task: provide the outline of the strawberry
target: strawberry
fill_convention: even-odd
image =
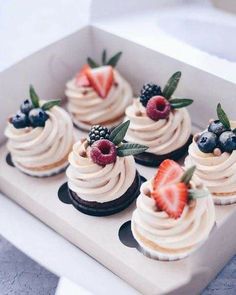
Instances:
[[[113,76],[113,70],[111,66],[109,66],[105,65],[107,66],[103,66],[96,68],[90,68],[86,70],[86,75],[90,83],[94,89],[101,98],[106,98],[112,86],[114,77]]]
[[[168,184],[164,186],[158,188],[158,190],[152,192],[152,197],[155,201],[158,209],[159,209],[166,212],[167,213],[169,217],[176,219],[180,217],[183,211],[188,199],[188,188],[186,184],[181,182],[182,183],[176,183]]]
[[[75,78],[76,80],[76,84],[81,87],[86,87],[90,86],[90,83],[86,75],[86,71],[90,68],[88,64],[85,64],[80,71],[76,76]]]
[[[155,190],[161,186],[165,185],[166,184],[174,183],[178,182],[183,174],[183,170],[179,164],[172,160],[166,159],[168,160],[164,160],[159,167],[159,168],[155,177],[154,178],[153,189]]]

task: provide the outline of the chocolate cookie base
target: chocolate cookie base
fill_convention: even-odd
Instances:
[[[163,161],[166,159],[178,160],[180,159],[187,153],[189,145],[193,142],[192,141],[193,136],[191,134],[188,140],[183,146],[176,150],[170,153],[162,155],[156,155],[151,153],[145,152],[134,156],[136,162],[139,164],[150,167],[158,167],[161,163]]]
[[[83,200],[73,191],[68,188],[68,193],[71,200],[72,205],[78,210],[85,214],[95,216],[106,216],[114,214],[119,212],[123,210],[129,206],[138,196],[140,192],[141,178],[138,172],[136,170],[136,175],[134,180],[133,182],[126,192],[120,197],[119,198],[112,201],[101,203],[93,201],[93,202]]]

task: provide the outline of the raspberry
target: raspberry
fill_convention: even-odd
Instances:
[[[117,153],[116,148],[116,146],[110,141],[106,139],[101,139],[92,144],[90,154],[91,158],[93,161],[95,163],[101,166],[104,166],[108,164],[114,163],[116,160]]]
[[[145,108],[150,98],[154,97],[152,96],[162,95],[161,87],[155,84],[149,83],[148,83],[144,85],[141,91],[140,100],[140,101]]]
[[[170,103],[163,97],[161,96],[153,96],[148,102],[146,110],[148,117],[155,121],[159,120],[160,119],[164,119],[168,117],[171,109]]]
[[[96,141],[102,139],[109,139],[110,134],[110,130],[107,128],[99,125],[95,125],[94,127],[93,125],[89,133],[89,140],[88,138],[89,145],[91,145]]]

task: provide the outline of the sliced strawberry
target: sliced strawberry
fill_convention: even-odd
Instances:
[[[153,188],[155,190],[159,187],[164,185],[167,184],[174,183],[178,182],[183,174],[183,170],[179,164],[172,160],[166,159],[168,160],[164,160],[161,164],[154,179]]]
[[[88,64],[85,64],[80,71],[76,76],[75,78],[76,80],[76,84],[81,87],[86,87],[90,86],[90,83],[87,77],[86,72],[89,68],[90,68]]]
[[[178,183],[176,184],[168,184],[159,188],[157,191],[153,191],[152,193],[152,197],[155,201],[158,208],[159,209],[166,212],[167,213],[169,217],[176,219],[180,217],[183,211],[188,199],[188,189],[185,183]]]
[[[101,98],[106,98],[106,97],[110,90],[112,86],[114,77],[113,76],[113,70],[111,66],[101,66],[101,67],[90,69],[92,68],[87,69],[86,72],[87,77],[90,83],[94,89]]]

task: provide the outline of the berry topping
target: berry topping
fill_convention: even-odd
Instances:
[[[29,113],[29,120],[32,127],[44,127],[45,125],[45,123],[48,118],[48,116],[44,110],[40,108],[34,108],[36,109],[32,109]]]
[[[10,119],[10,121],[16,129],[24,128],[28,126],[28,120],[27,115],[21,112],[18,112],[17,114]]]
[[[221,150],[226,152],[230,153],[234,150],[236,150],[236,134],[234,132],[230,131],[226,131],[221,134],[219,138],[219,143]]]
[[[167,185],[157,188],[159,189],[152,192],[152,197],[155,201],[158,209],[159,209],[166,212],[167,213],[169,217],[176,219],[180,217],[188,200],[188,188],[186,184],[184,183],[175,183]]]
[[[110,134],[110,130],[107,128],[99,125],[95,125],[94,127],[93,125],[89,133],[89,141],[88,139],[89,145],[91,145],[96,141],[103,139],[109,139]]]
[[[27,115],[33,107],[31,100],[27,99],[21,104],[20,108],[21,112]]]
[[[81,87],[86,87],[90,86],[90,83],[86,75],[86,71],[90,68],[88,64],[87,64],[83,66],[80,72],[76,75],[75,80],[77,85]]]
[[[162,95],[161,87],[155,84],[151,83],[148,83],[144,85],[141,91],[140,100],[140,101],[145,108],[150,98],[152,98],[154,96]]]
[[[114,163],[116,161],[117,153],[116,146],[110,141],[106,139],[101,139],[92,144],[90,154],[91,158],[93,161],[95,163],[99,165],[104,166],[108,164]]]
[[[181,166],[179,164],[172,160],[167,159],[163,161],[159,167],[158,171],[154,179],[154,181],[153,186],[154,190],[161,186],[166,185],[164,184],[169,184],[178,182],[183,174],[183,170]]]
[[[155,121],[159,120],[160,119],[166,119],[169,115],[171,109],[171,105],[170,104],[164,97],[160,96],[154,96],[148,101],[146,110],[148,117]]]
[[[111,66],[101,66],[103,67],[93,68],[88,68],[86,71],[86,75],[91,85],[97,93],[101,98],[106,98],[113,84],[114,77],[113,76],[113,70]]]
[[[224,132],[229,130],[224,126],[220,120],[216,120],[212,122],[211,122],[208,128],[208,131],[211,132],[215,133],[218,137],[219,136]]]
[[[199,138],[197,142],[198,147],[202,152],[207,153],[212,153],[217,146],[218,142],[218,138],[217,135],[211,132],[207,131],[207,132],[202,133]]]

